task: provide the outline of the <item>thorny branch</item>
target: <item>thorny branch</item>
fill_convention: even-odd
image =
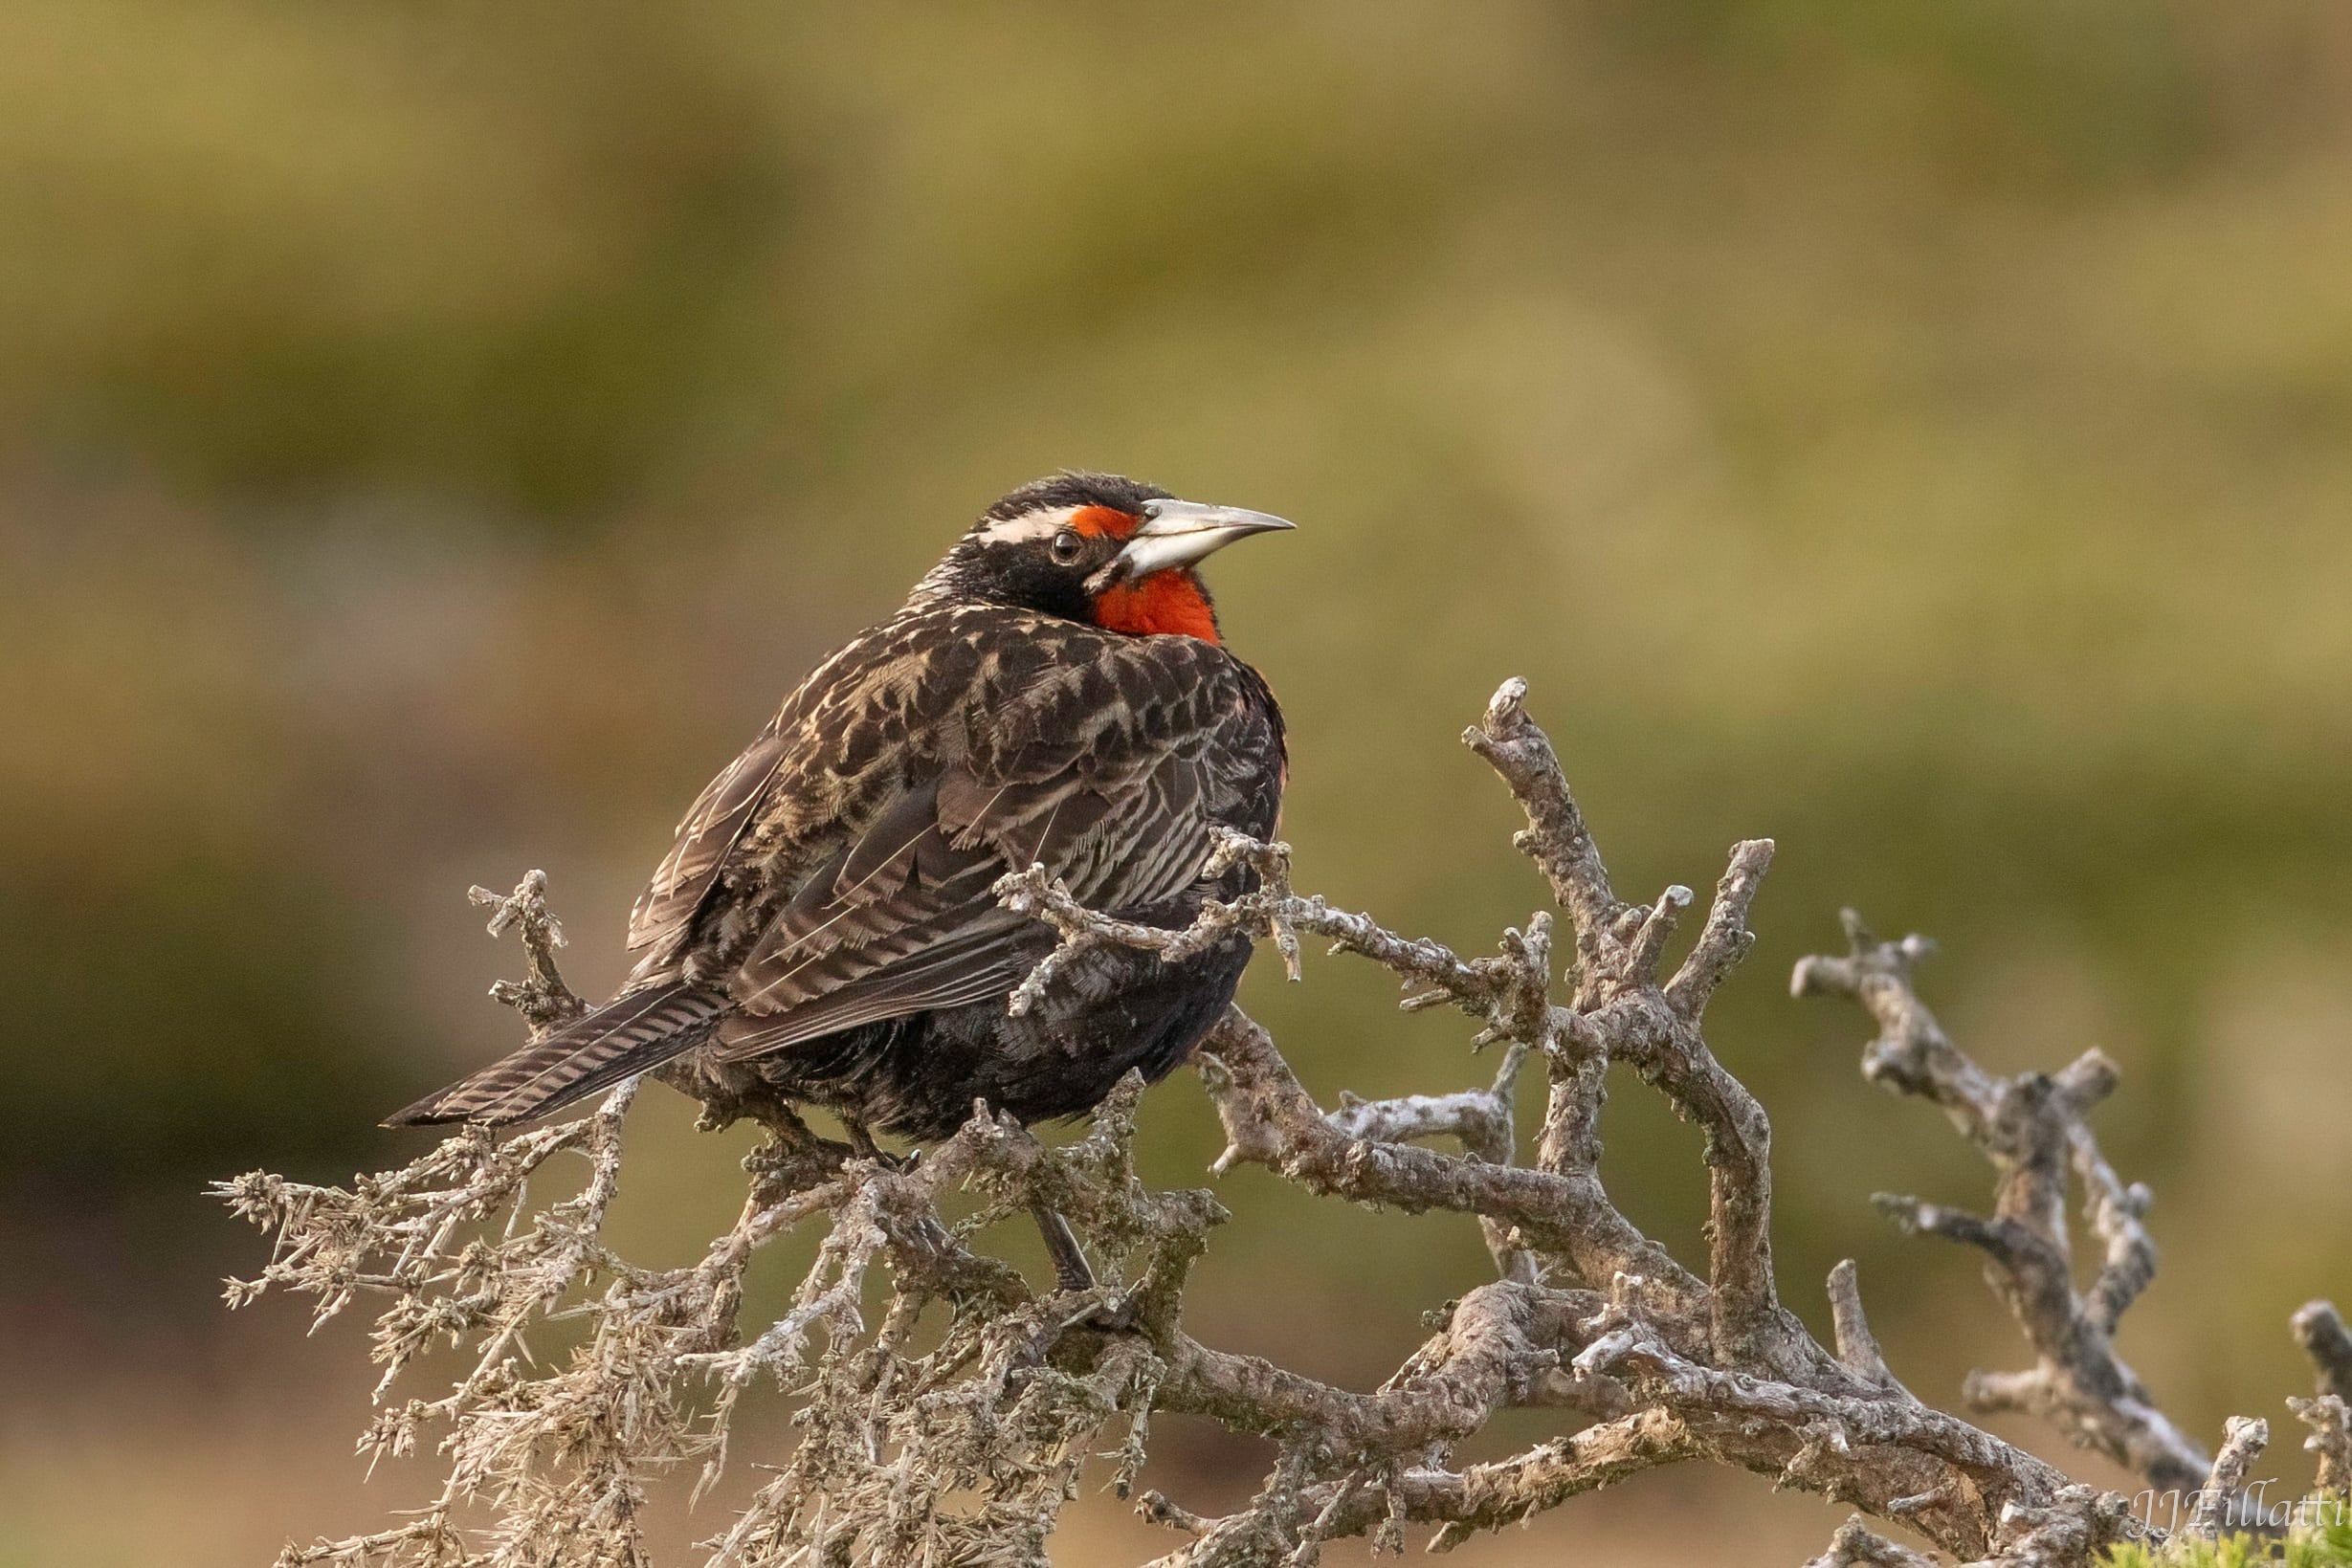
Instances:
[[[1114,942],[1179,957],[1235,931],[1272,939],[1293,975],[1309,936],[1395,974],[1408,1009],[1456,1008],[1501,1057],[1484,1088],[1322,1108],[1257,1024],[1231,1010],[1195,1055],[1229,1142],[1212,1170],[1258,1162],[1316,1194],[1381,1207],[1477,1216],[1497,1272],[1431,1316],[1435,1331],[1377,1391],[1358,1393],[1199,1342],[1182,1324],[1183,1291],[1225,1211],[1208,1192],[1147,1189],[1127,1154],[1141,1082],[1121,1084],[1083,1139],[1052,1149],[981,1105],[958,1134],[912,1160],[876,1159],[814,1136],[781,1100],[708,1103],[705,1125],[749,1115],[765,1125],[741,1218],[690,1267],[649,1270],[615,1255],[601,1235],[623,1171],[621,1129],[633,1083],[579,1121],[499,1139],[467,1129],[402,1169],[327,1189],[255,1172],[218,1191],[277,1239],[269,1264],[232,1302],[276,1288],[310,1296],[317,1320],[376,1297],[377,1416],[360,1445],[370,1460],[434,1443],[448,1469],[436,1499],[389,1530],[287,1551],[284,1563],[641,1563],[647,1489],[682,1468],[705,1490],[727,1466],[733,1418],[760,1391],[792,1409],[801,1436],[751,1499],[705,1547],[710,1564],[1033,1563],[1098,1455],[1121,1496],[1136,1489],[1156,1415],[1187,1415],[1273,1440],[1278,1455],[1250,1507],[1211,1518],[1151,1491],[1138,1508],[1183,1537],[1161,1565],[1307,1568],[1326,1541],[1360,1535],[1395,1550],[1418,1528],[1440,1552],[1644,1470],[1692,1462],[1732,1466],[1837,1500],[1976,1564],[2062,1568],[2149,1530],[2105,1495],[1909,1393],[1871,1336],[1851,1262],[1829,1278],[1834,1344],[1822,1346],[1778,1300],[1770,1244],[1770,1126],[1703,1037],[1707,1004],[1754,942],[1745,923],[1773,846],[1738,844],[1684,959],[1667,962],[1692,893],[1673,886],[1646,904],[1619,899],[1552,748],[1511,680],[1466,736],[1527,814],[1520,836],[1566,920],[1570,962],[1555,977],[1554,915],[1542,911],[1473,958],[1293,892],[1288,849],[1225,834],[1209,870],[1249,867],[1255,888],[1173,931],[1090,912],[1039,867],[1002,879],[999,897],[1056,928],[1063,941],[1011,999],[1030,1006],[1076,951]],[[1887,1199],[1898,1223],[1976,1245],[2039,1358],[2031,1372],[1971,1380],[1979,1406],[2032,1408],[2154,1479],[2197,1486],[2209,1468],[2112,1352],[2116,1323],[2154,1272],[2144,1189],[2119,1182],[2082,1120],[2116,1076],[2095,1052],[2054,1077],[1992,1078],[1950,1046],[1909,984],[1922,943],[1878,944],[1852,921],[1853,952],[1801,965],[1798,988],[1857,997],[1881,1024],[1865,1074],[1940,1104],[2000,1173],[1991,1217]],[[1604,1081],[1622,1063],[1703,1131],[1711,1216],[1704,1268],[1685,1268],[1616,1208],[1598,1174]],[[1040,1204],[1067,1216],[1098,1265],[1094,1292],[1045,1293],[977,1245],[990,1225]],[[2321,1374],[2319,1398],[2296,1403],[2333,1485],[2352,1474],[2352,1336],[2318,1303],[2297,1324]],[[524,942],[528,979],[498,989],[539,1030],[581,1009],[552,962],[561,937],[535,872],[510,896],[476,892]],[[823,1227],[812,1262],[782,1314],[744,1324],[745,1272],[757,1253],[800,1227]],[[1560,1435],[1503,1461],[1459,1464],[1456,1447],[1511,1406],[1559,1411]],[[2063,1210],[2071,1167],[2105,1256],[2097,1285],[2072,1291]],[[1874,1533],[1856,1515],[1816,1563],[1920,1565],[1937,1559]],[[1517,1091],[1538,1064],[1547,1090],[1531,1165],[1519,1163]],[[463,1352],[446,1395],[394,1399],[435,1345]],[[2252,1441],[2240,1427],[2212,1470],[2220,1496],[2241,1486]],[[577,1158],[579,1191],[536,1207],[529,1187]]]

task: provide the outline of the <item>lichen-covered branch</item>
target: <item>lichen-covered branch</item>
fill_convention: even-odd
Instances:
[[[547,879],[545,872],[534,869],[506,895],[478,885],[468,890],[471,902],[493,910],[486,928],[494,939],[515,929],[525,950],[526,978],[521,982],[500,981],[492,986],[491,996],[520,1011],[535,1035],[582,1015],[589,1005],[565,983],[554,959],[555,950],[566,944],[561,926],[546,902]]]
[[[1753,945],[1747,918],[1773,850],[1767,839],[1735,845],[1695,933],[1688,888],[1621,900],[1551,745],[1510,681],[1466,736],[1526,812],[1519,843],[1542,872],[1568,930],[1566,972],[1557,972],[1553,913],[1541,911],[1476,957],[1295,892],[1288,848],[1224,834],[1209,871],[1250,867],[1254,889],[1170,931],[1090,911],[1040,867],[1003,877],[998,897],[1054,929],[1059,944],[1011,997],[1023,1007],[1077,951],[1117,943],[1177,958],[1237,931],[1271,940],[1295,975],[1308,937],[1395,976],[1407,1009],[1452,1008],[1498,1064],[1472,1086],[1382,1100],[1309,1092],[1263,1027],[1230,1010],[1194,1057],[1228,1140],[1213,1171],[1254,1162],[1317,1195],[1399,1212],[1475,1216],[1494,1265],[1432,1316],[1431,1336],[1375,1390],[1347,1389],[1193,1337],[1183,1295],[1226,1211],[1209,1192],[1148,1189],[1128,1158],[1142,1083],[1122,1083],[1078,1141],[1052,1148],[984,1105],[946,1141],[898,1160],[816,1137],[780,1098],[706,1099],[705,1126],[747,1115],[764,1125],[740,1218],[686,1268],[644,1269],[607,1245],[603,1221],[628,1175],[622,1137],[633,1083],[579,1121],[505,1137],[461,1130],[407,1167],[328,1189],[255,1173],[219,1190],[276,1239],[270,1262],[231,1299],[293,1292],[322,1319],[369,1298],[384,1372],[366,1453],[444,1460],[436,1499],[391,1528],[288,1551],[287,1562],[521,1565],[645,1561],[642,1505],[655,1485],[709,1486],[728,1466],[757,1462],[767,1478],[706,1547],[712,1565],[1039,1564],[1065,1505],[1095,1478],[1135,1495],[1157,1417],[1185,1416],[1271,1440],[1276,1454],[1250,1505],[1217,1517],[1147,1491],[1139,1509],[1174,1532],[1162,1563],[1197,1568],[1308,1568],[1327,1542],[1354,1535],[1447,1551],[1646,1469],[1694,1463],[1731,1467],[1845,1504],[1965,1561],[2014,1568],[2081,1568],[2106,1542],[2153,1536],[2122,1505],[1907,1391],[1871,1334],[1851,1263],[1830,1276],[1833,1344],[1821,1345],[1781,1303],[1773,1271],[1769,1120],[1704,1038],[1708,1005]],[[1812,961],[1808,987],[1860,996],[1882,1022],[1866,1071],[1940,1105],[1996,1159],[2002,1185],[1989,1217],[1891,1200],[1898,1219],[1983,1248],[2043,1358],[2033,1372],[1978,1386],[1979,1402],[2053,1409],[2150,1474],[2207,1466],[2114,1358],[2108,1338],[2153,1271],[2144,1190],[2119,1182],[2082,1123],[2115,1075],[2096,1055],[2052,1078],[1994,1079],[1952,1048],[1909,987],[1917,944],[1882,947],[1858,931],[1852,956]],[[1703,1132],[1711,1211],[1705,1258],[1679,1261],[1618,1209],[1601,1178],[1603,1085],[1621,1064]],[[497,991],[540,1030],[580,1009],[552,962],[560,936],[536,872],[510,896],[480,895],[525,942],[527,979]],[[1091,1291],[1044,1290],[991,1253],[992,1226],[1038,1208],[1064,1216],[1097,1267]],[[2331,1313],[2307,1326],[2324,1385],[2305,1415],[2326,1465],[2352,1466],[2335,1378],[2352,1377],[2352,1348]],[[778,1314],[746,1322],[745,1273],[762,1251],[797,1230],[814,1233],[810,1263]],[[2063,1196],[2071,1168],[2105,1252],[2099,1282],[2078,1298],[2067,1284]],[[1505,1458],[1465,1463],[1461,1447],[1511,1408],[1556,1412],[1557,1433]],[[1935,1559],[1855,1520],[1817,1561],[1916,1567]],[[787,1452],[738,1453],[737,1418],[754,1401],[790,1409],[799,1435]],[[446,1389],[409,1394],[430,1347],[462,1351]],[[1518,1089],[1540,1066],[1546,1101],[1522,1159]],[[718,1093],[690,1058],[663,1076],[690,1092]]]
[[[1836,1264],[1829,1276],[1827,1291],[1831,1305],[1834,1351],[1840,1360],[1857,1374],[1885,1386],[1899,1387],[1868,1323],[1860,1296],[1858,1271],[1851,1258]]]
[[[2230,1418],[2225,1438],[2201,1489],[2186,1533],[2209,1540],[2217,1537],[2226,1524],[2231,1523],[2231,1506],[2247,1486],[2252,1467],[2269,1444],[2269,1425],[2262,1419]]]
[[[2319,1393],[2352,1402],[2352,1335],[2333,1303],[2316,1299],[2299,1309],[2291,1321],[2296,1339],[2315,1364]]]
[[[1852,1517],[1833,1535],[1829,1550],[1806,1563],[1805,1568],[1933,1568],[1934,1558],[1905,1548],[1870,1531],[1859,1515]]]
[[[2317,1394],[2309,1400],[2291,1399],[2286,1402],[2310,1432],[2303,1447],[2318,1457],[2317,1487],[2322,1491],[2340,1494],[2352,1492],[2352,1336],[2333,1303],[2316,1299],[2298,1310],[2291,1321],[2295,1336],[2315,1366]]]
[[[1561,908],[1568,913],[1576,935],[1580,964],[1597,968],[1608,947],[1620,943],[1614,930],[1626,908],[1612,892],[1607,871],[1581,811],[1565,784],[1564,776],[1549,739],[1525,712],[1526,682],[1516,677],[1504,682],[1494,696],[1479,722],[1464,732],[1463,740],[1498,773],[1527,815],[1528,827],[1514,842],[1543,872]]]
[[[1803,959],[1791,979],[1794,994],[1853,997],[1869,1009],[1880,1031],[1864,1052],[1863,1075],[1890,1091],[1931,1100],[1995,1168],[1993,1211],[1986,1216],[1904,1196],[1879,1194],[1874,1201],[1904,1231],[1953,1240],[1984,1253],[1987,1277],[2036,1353],[2036,1365],[2022,1372],[1972,1375],[1964,1396],[1975,1410],[2027,1410],[2133,1470],[2160,1491],[2198,1489],[2212,1464],[2208,1454],[2172,1424],[2114,1347],[2113,1336],[2125,1310],[2146,1287],[2156,1270],[2156,1249],[2143,1220],[2151,1197],[2145,1186],[2124,1186],[2101,1155],[2086,1116],[2118,1084],[2117,1069],[2100,1052],[2090,1050],[2058,1073],[2003,1077],[1986,1072],[1954,1045],[1913,988],[1913,971],[1933,946],[1918,937],[1881,943],[1847,911],[1848,954]],[[2082,1187],[2086,1222],[2103,1245],[2102,1267],[2088,1292],[2075,1292],[2066,1211],[2070,1169]]]

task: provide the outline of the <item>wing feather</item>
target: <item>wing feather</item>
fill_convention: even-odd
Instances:
[[[952,716],[967,741],[918,782],[905,783],[818,865],[773,917],[728,982],[736,1011],[721,1027],[721,1048],[731,1058],[762,1054],[865,1023],[1001,997],[1019,982],[1050,939],[1032,920],[1004,912],[990,890],[1004,872],[1041,863],[1094,907],[1131,912],[1168,907],[1197,883],[1218,820],[1268,832],[1280,785],[1279,721],[1254,673],[1210,646],[1178,638],[1097,639],[1087,663],[1053,665],[1007,699],[970,701]]]
[[[772,725],[706,786],[677,828],[674,845],[632,907],[626,944],[632,950],[671,948],[684,934],[774,784],[788,746]]]

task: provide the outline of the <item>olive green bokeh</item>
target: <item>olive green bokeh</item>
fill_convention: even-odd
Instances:
[[[20,1226],[113,1226],[189,1323],[213,1311],[201,1281],[252,1248],[189,1196],[202,1180],[259,1162],[323,1176],[401,1157],[378,1115],[512,1040],[481,987],[513,962],[477,936],[463,886],[549,868],[583,986],[617,979],[623,910],[681,805],[828,645],[886,609],[982,503],[1056,465],[1110,467],[1300,522],[1212,565],[1231,642],[1275,680],[1295,727],[1289,836],[1304,886],[1472,949],[1538,904],[1501,790],[1452,739],[1505,674],[1525,675],[1628,894],[1711,882],[1735,837],[1777,837],[1756,957],[1718,1004],[1716,1043],[1776,1117],[1784,1291],[1812,1315],[1828,1264],[1853,1252],[1889,1340],[1932,1395],[2002,1336],[1967,1260],[1889,1235],[1862,1202],[1875,1185],[1975,1201],[1984,1173],[1928,1115],[1859,1084],[1859,1016],[1784,996],[1788,962],[1835,938],[1839,904],[1946,943],[1926,985],[1972,1049],[2008,1071],[2105,1047],[2127,1073],[2101,1124],[2119,1167],[2156,1186],[2168,1264],[2126,1344],[2181,1418],[2203,1427],[2299,1385],[2282,1317],[2304,1294],[2352,1291],[2352,1156],[2297,1145],[2278,1116],[2343,1126],[2352,941],[2352,13],[2331,5],[1677,0],[1674,3],[963,8],[22,1],[0,11],[0,1002],[12,1046],[0,1159]],[[1248,1326],[1253,1284],[1344,1302],[1382,1260],[1363,1346],[1260,1323],[1263,1348],[1314,1337],[1325,1370],[1364,1378],[1478,1261],[1470,1226],[1332,1212],[1247,1174],[1228,1182],[1238,1268],[1204,1276],[1204,1314]],[[1379,976],[1311,961],[1303,986],[1254,974],[1248,996],[1320,1093],[1441,1089],[1477,1074],[1455,1023],[1397,1017]],[[1631,1086],[1612,1103],[1610,1167],[1634,1212],[1687,1248],[1700,1216],[1695,1141]],[[1178,1082],[1148,1103],[1154,1176],[1190,1182],[1216,1143],[1198,1093]],[[664,1178],[711,1198],[735,1179],[726,1152],[663,1135]],[[2186,1348],[2224,1332],[2249,1336],[2229,1366]]]

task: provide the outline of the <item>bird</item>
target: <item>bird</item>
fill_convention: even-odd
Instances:
[[[1019,487],[986,508],[891,617],[850,639],[801,682],[749,745],[701,790],[629,918],[634,966],[616,997],[484,1069],[393,1114],[387,1125],[532,1121],[679,1056],[713,1085],[752,1081],[838,1116],[864,1149],[876,1131],[920,1142],[948,1137],[982,1103],[1027,1125],[1086,1115],[1132,1071],[1156,1083],[1182,1062],[1231,1004],[1252,948],[1237,930],[1173,962],[1138,948],[1094,944],[1060,964],[1035,1004],[1016,1010],[1010,995],[1060,940],[1052,926],[1003,906],[993,889],[1005,874],[1040,865],[1091,910],[1165,929],[1187,926],[1210,898],[1231,900],[1257,885],[1246,863],[1209,870],[1221,828],[1264,841],[1275,836],[1289,768],[1281,711],[1265,678],[1228,650],[1199,563],[1234,541],[1295,526],[1267,513],[1191,502],[1121,475],[1068,470]],[[1078,1285],[1084,1268],[1065,1226],[1040,1213],[1065,1284]]]

